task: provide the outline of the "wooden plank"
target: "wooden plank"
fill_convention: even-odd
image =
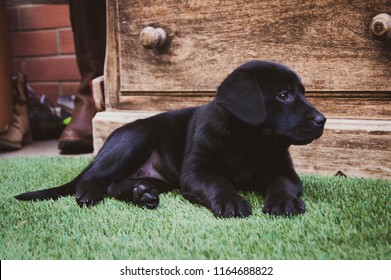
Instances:
[[[184,97],[175,95],[170,95],[158,96],[154,95],[150,96],[147,96],[120,96],[120,109],[131,110],[142,110],[165,111],[169,111],[181,108],[203,105],[210,101],[212,98],[212,96],[188,96]]]
[[[357,177],[391,179],[391,120],[351,120],[329,119],[327,123],[324,135],[318,140],[306,146],[292,146],[290,149],[296,168],[298,172],[319,174],[326,175],[335,175],[339,170],[348,176]],[[94,150],[96,154],[103,144],[109,134],[116,128],[126,123],[133,121],[137,119],[152,116],[158,112],[140,111],[123,111],[121,112],[101,112],[96,115],[93,121],[94,133]]]
[[[297,172],[302,173],[323,175],[328,176],[332,176],[340,174],[344,174],[348,177],[367,178],[379,178],[391,180],[391,168],[389,159],[391,158],[391,152],[387,151],[382,151],[370,149],[366,150],[355,149],[332,148],[322,149],[321,145],[311,144],[310,147],[292,147],[291,153]]]
[[[118,13],[117,8],[117,1],[106,0],[106,4],[107,6],[106,11],[107,33],[106,48],[105,65],[104,69],[105,91],[105,106],[106,110],[115,110],[119,108],[120,81],[119,64],[119,51],[117,23],[116,21]]]
[[[343,119],[343,118],[350,119],[377,119],[390,120],[391,112],[391,93],[368,93],[364,92],[360,93],[318,93],[318,94],[311,92],[306,94],[309,101],[317,107],[317,109],[324,113],[328,118]]]
[[[157,114],[159,112],[147,111],[108,111],[106,112],[98,112],[93,119],[93,137],[94,153],[96,154],[101,148],[109,135],[117,128],[123,125],[134,121],[138,119],[146,118],[153,115]]]
[[[390,119],[391,113],[391,93],[322,93],[318,94],[312,93],[307,93],[308,100],[312,103],[329,118],[367,119]],[[161,93],[149,95],[145,94],[141,95],[134,95],[120,96],[119,101],[119,109],[130,110],[141,110],[164,111],[174,110],[180,108],[202,105],[210,101],[213,97],[214,93],[210,94],[200,93],[201,94],[170,93],[170,95]]]
[[[390,11],[389,0],[360,0],[352,1],[342,0],[296,1],[292,0],[274,1],[209,0],[201,1],[194,0],[174,1],[169,0],[151,1],[121,0],[117,2],[116,15],[108,22],[117,28],[118,52],[109,52],[109,56],[119,56],[119,74],[120,92],[169,92],[184,92],[213,91],[226,75],[243,62],[253,59],[266,59],[286,64],[296,70],[301,76],[308,90],[313,91],[369,91],[390,91],[391,66],[391,57],[389,49],[383,42],[375,41],[368,27],[372,18],[379,13]],[[170,37],[170,44],[161,50],[145,49],[139,42],[140,31],[146,26],[163,27]]]
[[[334,175],[340,172],[350,177],[377,178],[391,179],[391,121],[379,120],[348,120],[332,119],[327,122],[324,135],[318,140],[307,146],[291,146],[290,151],[298,171],[326,175]]]

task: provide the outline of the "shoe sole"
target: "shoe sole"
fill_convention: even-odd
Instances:
[[[91,142],[85,141],[78,139],[64,139],[66,140],[61,140],[58,145],[59,150],[61,150],[61,154],[77,154],[92,153],[93,151],[93,146]]]

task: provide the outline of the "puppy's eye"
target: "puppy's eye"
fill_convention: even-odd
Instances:
[[[287,102],[291,101],[292,97],[289,93],[288,91],[283,91],[276,96],[278,97],[276,97],[278,101],[283,102]]]

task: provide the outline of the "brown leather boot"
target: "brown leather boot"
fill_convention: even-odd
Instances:
[[[0,134],[0,150],[13,150],[22,148],[22,145],[31,143],[32,141],[29,119],[28,107],[27,83],[25,74],[19,74],[17,78],[13,78],[12,83],[13,114],[12,121],[11,125],[6,132]]]
[[[92,119],[96,112],[94,101],[92,97],[84,94],[76,94],[75,102],[75,106],[71,121],[63,131],[60,137],[58,146],[62,153],[66,154],[89,153],[93,151],[92,121]]]

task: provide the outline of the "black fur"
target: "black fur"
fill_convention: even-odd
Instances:
[[[301,145],[308,144],[322,135],[326,118],[307,101],[304,95],[304,88],[298,76],[285,66],[265,61],[251,61],[239,67],[228,76],[218,88],[216,98],[209,103],[203,106],[163,113],[149,118],[135,121],[117,129],[110,136],[92,163],[74,180],[62,186],[42,191],[25,193],[15,197],[21,200],[31,200],[54,199],[66,195],[75,195],[77,203],[81,206],[95,205],[107,196],[130,202],[149,208],[157,208],[160,193],[179,188],[182,194],[191,202],[201,204],[210,209],[216,217],[246,217],[252,213],[251,206],[238,192],[238,190],[251,190],[261,193],[265,198],[264,212],[277,215],[294,215],[305,211],[304,203],[300,197],[302,193],[302,183],[295,171],[288,150],[291,144]]]

